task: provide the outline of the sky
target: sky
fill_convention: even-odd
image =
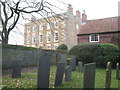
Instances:
[[[84,10],[85,10],[87,15],[87,18],[88,20],[99,19],[103,18],[112,17],[118,16],[118,3],[120,0],[56,0],[58,1],[54,0],[47,0],[54,5],[56,5],[58,7],[63,9],[63,11],[67,9],[67,4],[71,4],[73,8],[74,12],[73,12],[75,15],[75,11],[80,10],[81,14],[83,11]],[[22,45],[24,45],[24,37],[23,39],[24,33],[24,27],[19,25],[19,27],[18,28],[13,30],[14,32],[11,33],[9,39],[9,44]],[[25,21],[19,20],[19,22],[22,22],[23,25],[25,23]],[[64,6],[61,2],[65,3]]]

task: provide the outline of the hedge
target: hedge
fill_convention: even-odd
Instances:
[[[97,67],[106,67],[107,62],[109,61],[111,62],[113,67],[115,67],[116,63],[119,61],[120,55],[120,51],[117,46],[116,46],[112,44],[106,43],[108,44],[99,44],[94,43],[90,44],[80,44],[75,46],[70,49],[69,54],[72,55],[76,55],[77,59],[77,64],[78,62],[78,61],[82,61],[84,64],[94,62],[96,62]]]

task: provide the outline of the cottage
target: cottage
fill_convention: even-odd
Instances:
[[[77,33],[78,43],[78,44],[85,43],[111,43],[116,45],[120,47],[120,19],[117,17],[109,17],[111,18],[107,18],[92,20],[83,20],[82,24],[81,24],[79,29]]]

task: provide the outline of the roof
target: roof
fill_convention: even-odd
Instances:
[[[98,33],[111,32],[120,31],[120,29],[118,29],[118,17],[109,17],[111,18],[106,18],[94,20],[88,20],[86,24],[82,24],[79,29],[77,33],[77,34],[81,35],[79,34],[87,34]],[[119,19],[119,23],[120,25],[120,21]]]

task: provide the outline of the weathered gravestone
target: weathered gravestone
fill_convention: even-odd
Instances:
[[[58,62],[63,63],[65,63],[65,67],[67,63],[66,62],[66,54],[61,54],[60,61]]]
[[[112,72],[111,63],[109,62],[107,63],[106,72],[106,79],[105,84],[105,88],[110,88],[111,84],[111,76]]]
[[[83,72],[83,64],[80,60],[78,63],[78,70],[79,72]]]
[[[88,63],[90,64],[85,64],[84,73],[83,87],[84,88],[94,88],[95,84],[95,63]]]
[[[53,86],[57,87],[61,85],[62,83],[63,77],[65,70],[65,63],[58,63],[57,66],[56,76],[55,81],[55,85]]]
[[[72,71],[71,66],[67,66],[65,72],[65,81],[71,81],[71,73]]]
[[[50,63],[51,57],[49,56],[41,56],[43,57],[39,57],[38,64],[38,71],[37,84],[37,88],[49,88],[49,82],[50,68]]]
[[[76,56],[72,55],[71,58],[71,65],[72,71],[76,70]]]
[[[21,60],[14,60],[12,63],[12,78],[20,78],[21,76]]]
[[[120,78],[119,73],[119,63],[117,63],[116,66],[116,79],[118,80]]]

